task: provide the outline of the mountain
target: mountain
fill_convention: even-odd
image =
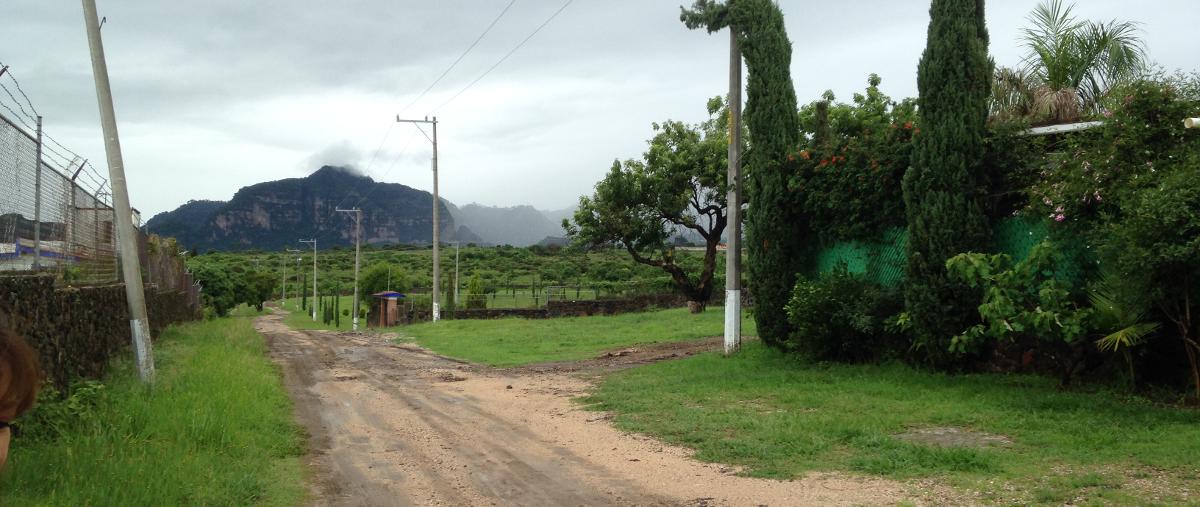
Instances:
[[[500,207],[486,206],[473,203],[460,207],[450,205],[450,210],[457,222],[480,236],[482,243],[498,245],[505,244],[524,247],[536,244],[548,236],[563,236],[564,232],[561,227],[561,219],[555,221],[542,212],[528,205],[509,207]]]
[[[399,184],[378,182],[344,167],[325,166],[304,178],[294,178],[262,183],[242,188],[228,202],[212,201],[190,201],[175,210],[154,216],[145,225],[149,232],[177,238],[186,248],[231,250],[297,248],[299,239],[317,238],[319,248],[354,245],[353,219],[349,214],[336,212],[335,208],[360,206],[363,212],[362,231],[364,243],[430,243],[432,234],[432,197],[429,193]],[[443,241],[469,241],[480,239],[469,228],[459,227],[444,200],[441,204],[441,228]]]

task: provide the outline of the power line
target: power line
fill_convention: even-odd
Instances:
[[[448,68],[412,101],[406,106],[396,114],[401,115],[414,105],[422,98],[452,70],[468,55],[510,9],[514,5],[516,0],[511,0],[508,4],[492,21],[485,29]]]
[[[516,0],[510,0],[503,10],[499,13],[470,45],[431,83],[415,98],[397,114],[401,114],[418,102],[466,57],[490,31],[509,10],[515,4]],[[389,121],[389,126],[369,161],[363,173],[369,176],[370,169],[377,158],[395,126],[395,122]],[[347,194],[334,208],[340,207],[351,194]]]
[[[567,0],[564,4],[536,28],[527,36],[494,64],[449,99],[444,102],[435,108],[430,114],[433,114],[457,98],[486,76],[510,57],[530,40],[554,19],[571,4],[574,0]]]

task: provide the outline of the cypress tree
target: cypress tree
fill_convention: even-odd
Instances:
[[[302,273],[302,279],[300,287],[300,291],[302,296],[302,310],[307,312],[308,308],[307,291],[306,293],[305,289],[307,285],[306,273]]]
[[[335,327],[340,327],[340,319],[341,315],[340,310],[340,283],[339,283],[335,292],[333,309],[334,315],[334,321]]]
[[[745,117],[751,148],[742,158],[746,168],[745,184],[748,207],[745,226],[748,286],[755,300],[756,310],[754,314],[761,339],[766,343],[779,347],[787,338],[789,328],[784,308],[791,294],[798,273],[803,271],[807,263],[807,250],[804,245],[809,233],[802,210],[800,192],[789,192],[786,155],[798,149],[800,138],[795,91],[790,75],[791,45],[786,33],[782,12],[773,0],[731,0],[724,4],[708,0],[697,0],[691,9],[684,9],[680,19],[691,29],[705,27],[710,33],[731,26],[736,30],[739,47],[748,69]]]
[[[949,279],[945,262],[958,253],[986,250],[990,234],[987,221],[979,202],[985,148],[986,124],[993,66],[987,54],[988,36],[984,25],[984,0],[932,0],[926,47],[918,67],[920,129],[915,139],[911,165],[902,180],[908,232],[905,295],[906,310],[912,324],[914,345],[932,364],[942,367],[953,367],[955,359],[948,351],[951,337],[964,331],[977,317],[978,294]]]

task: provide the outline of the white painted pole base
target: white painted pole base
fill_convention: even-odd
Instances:
[[[741,345],[741,290],[726,290],[725,305],[724,350],[724,354],[728,356],[738,351]]]
[[[435,301],[432,305],[432,321],[440,321],[440,307],[439,303]]]
[[[356,332],[358,331],[358,319],[357,315],[353,317],[352,322],[352,330]]]
[[[154,375],[155,369],[152,351],[151,338],[147,321],[143,320],[130,320],[132,339],[135,353],[135,357],[140,377],[143,382],[150,383],[154,382]]]

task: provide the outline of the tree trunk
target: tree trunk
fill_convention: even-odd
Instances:
[[[706,308],[706,302],[704,301],[688,300],[687,305],[690,314],[696,314],[704,312]]]
[[[1196,396],[1195,403],[1200,404],[1200,366],[1198,362],[1196,349],[1185,337],[1184,344],[1192,374]]]

